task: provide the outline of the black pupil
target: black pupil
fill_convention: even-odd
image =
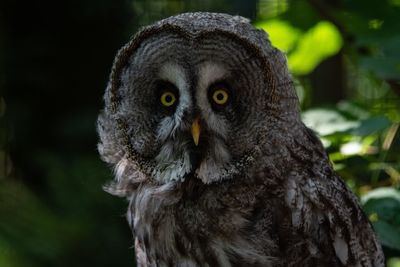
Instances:
[[[224,95],[221,93],[217,93],[217,94],[216,98],[220,101],[222,101],[224,99]]]
[[[165,101],[168,103],[172,102],[173,99],[171,95],[167,95],[165,98]]]

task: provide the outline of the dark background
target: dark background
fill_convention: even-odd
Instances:
[[[333,145],[327,147],[340,173],[357,194],[362,195],[379,188],[388,188],[399,195],[398,125],[400,120],[399,103],[400,58],[398,33],[399,1],[363,1],[356,3],[344,0],[316,1],[165,1],[90,0],[82,1],[18,1],[6,0],[1,2],[0,25],[0,98],[0,266],[8,267],[33,266],[134,266],[133,238],[124,218],[126,202],[102,192],[102,185],[112,178],[112,172],[99,158],[96,150],[97,136],[95,127],[97,114],[102,107],[102,98],[115,53],[140,27],[167,16],[187,11],[215,11],[246,16],[259,23],[279,18],[305,32],[321,20],[330,21],[339,31],[343,39],[343,46],[335,54],[326,56],[309,72],[295,75],[304,111],[319,111],[318,116],[324,118],[325,111],[340,113],[345,121],[359,122],[365,132],[357,134],[357,126],[350,131],[336,130],[325,138]],[[391,259],[390,266],[399,266],[400,236],[400,218],[395,215],[400,209],[400,202],[391,202],[388,214],[376,215],[381,206],[375,202],[366,207],[367,215],[386,219],[384,226],[380,227],[380,236],[385,242],[385,251]],[[374,153],[346,155],[339,145],[350,140],[363,144],[369,140],[368,149],[377,149]],[[348,103],[366,113],[360,117],[343,110],[343,103]],[[342,123],[337,117],[331,124]],[[318,123],[311,124],[318,130]]]

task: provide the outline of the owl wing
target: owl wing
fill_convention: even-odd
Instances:
[[[288,261],[288,266],[369,266],[373,267],[384,266],[384,259],[381,247],[375,236],[372,226],[362,210],[356,197],[341,179],[334,171],[319,141],[311,131],[307,134],[315,147],[306,147],[298,142],[297,147],[302,148],[303,154],[292,151],[292,157],[303,167],[297,172],[291,172],[286,182],[283,198],[289,213],[291,230],[282,235],[286,239],[285,256]]]

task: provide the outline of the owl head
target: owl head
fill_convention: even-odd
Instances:
[[[186,13],[162,20],[141,30],[120,50],[116,56],[105,95],[105,107],[98,119],[98,129],[101,141],[98,147],[103,159],[115,166],[117,181],[120,185],[132,184],[146,180],[162,184],[182,181],[191,176],[208,183],[229,179],[241,174],[246,167],[256,161],[260,153],[268,153],[269,136],[299,122],[298,102],[286,64],[285,57],[276,49],[272,47],[265,32],[255,29],[246,18],[214,13]]]

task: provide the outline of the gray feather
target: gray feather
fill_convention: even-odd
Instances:
[[[111,193],[126,197],[129,201],[127,217],[134,235],[138,266],[373,266],[384,266],[383,254],[372,228],[354,195],[334,171],[320,141],[300,120],[299,104],[287,66],[285,56],[270,44],[266,33],[252,27],[248,20],[241,17],[214,13],[186,13],[163,20],[142,29],[121,49],[116,57],[104,98],[105,106],[98,119],[99,144],[98,149],[103,159],[115,168],[116,179],[105,188]],[[178,101],[174,110],[167,112],[160,106],[157,90],[160,81],[166,81],[177,87]],[[212,85],[222,81],[229,85],[230,104],[216,109],[209,96]],[[196,116],[201,116],[202,134],[199,147],[194,146],[189,129]]]

